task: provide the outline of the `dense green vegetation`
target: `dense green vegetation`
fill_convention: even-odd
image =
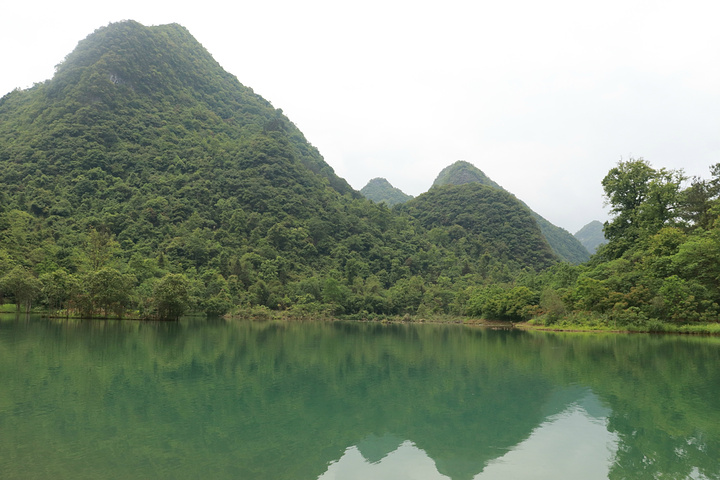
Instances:
[[[557,261],[535,222],[529,210],[512,195],[505,191],[477,183],[467,183],[460,185],[450,185],[435,188],[397,208],[419,220],[436,244],[445,245],[453,250],[458,258],[472,258],[475,265],[483,266],[498,260],[512,271],[516,271],[529,264],[542,270]]]
[[[0,99],[0,297],[24,310],[39,305],[58,314],[175,318],[188,311],[214,314],[280,311],[296,316],[462,315],[519,321],[539,316],[548,324],[566,317],[621,326],[716,321],[718,309],[718,167],[709,182],[697,179],[685,189],[681,173],[656,170],[642,160],[621,163],[602,181],[615,218],[604,227],[609,242],[590,263],[572,267],[588,254],[574,237],[549,223],[465,161],[444,169],[429,192],[392,209],[365,199],[338,176],[284,114],[225,72],[185,29],[175,24],[148,28],[130,20],[102,28],[83,40],[58,68],[53,79],[26,90],[17,90]]]
[[[471,250],[451,243],[459,226],[449,225],[432,233],[411,215],[394,213],[363,198],[338,177],[286,116],[223,70],[183,27],[172,25],[147,28],[135,22],[121,22],[100,29],[81,42],[59,67],[53,79],[28,90],[11,92],[0,101],[0,293],[19,307],[41,304],[52,310],[87,316],[156,316],[174,318],[182,312],[201,311],[214,315],[252,307],[287,310],[295,314],[370,314],[462,313],[465,288],[510,280],[515,273],[546,267],[548,259],[536,264],[529,253],[507,265],[493,256],[479,263],[476,258],[495,251],[497,241],[475,239]],[[175,304],[169,304],[170,291],[179,296]]]
[[[565,261],[575,264],[579,264],[589,260],[590,255],[583,245],[567,231],[552,224],[523,203],[525,207],[529,209],[547,242],[558,257]],[[478,183],[502,190],[503,188],[484,174],[480,169],[465,161],[458,161],[442,170],[433,183],[433,188],[441,187],[447,185],[461,185],[469,183]]]
[[[384,203],[389,207],[406,202],[414,197],[410,195],[406,194],[399,189],[392,186],[385,178],[373,178],[359,192],[366,198],[376,203]]]
[[[656,330],[664,330],[663,321],[676,325],[717,322],[720,309],[720,207],[720,164],[712,166],[710,180],[695,178],[687,187],[682,172],[654,168],[642,158],[621,162],[601,181],[614,217],[603,226],[608,240],[588,264],[576,267],[558,264],[545,274],[540,305],[546,323],[567,323]]]
[[[562,260],[575,264],[583,263],[591,258],[589,252],[578,240],[565,230],[552,224],[523,203],[523,204],[531,213],[546,240],[555,254]],[[449,185],[462,185],[470,183],[477,183],[500,190],[505,191],[502,187],[469,162],[458,161],[440,171],[433,184],[432,189]],[[389,206],[405,203],[412,198],[394,187],[384,179],[373,179],[360,191],[365,197],[377,203],[385,202]]]
[[[591,254],[594,254],[601,245],[607,243],[603,231],[603,225],[600,221],[594,220],[583,227],[577,232],[574,235]]]

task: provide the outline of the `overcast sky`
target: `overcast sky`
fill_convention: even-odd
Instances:
[[[688,175],[709,176],[709,166],[720,160],[720,4],[712,0],[661,1],[613,0],[592,3],[575,0],[436,1],[370,0],[359,2],[312,0],[268,0],[247,2],[127,0],[116,2],[38,0],[5,4],[0,17],[0,95],[52,77],[55,67],[86,36],[108,23],[130,18],[146,25],[177,23],[183,24],[225,69],[286,113],[337,172],[359,191],[373,177],[384,177],[411,196],[426,192],[441,169],[459,159],[472,163],[547,219],[573,233],[593,219],[606,220],[600,182],[610,168],[623,159],[643,157],[656,167],[683,168]]]

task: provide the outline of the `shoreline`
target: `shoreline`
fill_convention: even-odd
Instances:
[[[285,312],[266,311],[260,312],[249,311],[245,314],[229,314],[222,317],[229,320],[238,319],[244,319],[258,321],[355,321],[359,322],[393,324],[439,324],[471,326],[494,329],[498,329],[553,332],[564,333],[601,333],[624,334],[665,334],[688,335],[720,336],[720,323],[690,324],[678,325],[660,322],[652,325],[633,325],[625,327],[606,325],[587,325],[571,323],[548,325],[536,323],[532,320],[521,322],[503,321],[455,316],[415,317],[409,315],[399,316],[380,316],[376,317],[292,315]]]
[[[409,316],[353,316],[299,315],[286,312],[269,310],[255,311],[251,309],[246,312],[225,315],[219,318],[227,320],[243,319],[257,321],[349,321],[390,324],[435,324],[460,325],[494,329],[536,331],[567,333],[658,334],[720,336],[720,323],[688,324],[681,325],[659,322],[648,325],[630,325],[626,327],[603,324],[586,325],[578,323],[564,323],[562,320],[552,325],[544,325],[531,320],[522,322],[504,321],[446,315],[423,317]],[[169,319],[165,320],[132,316],[122,318],[112,317],[87,317],[59,315],[45,311],[21,312],[1,310],[0,314],[22,316],[35,315],[54,320],[87,320],[149,322],[176,322],[179,320]],[[184,317],[207,318],[201,315],[187,315]]]

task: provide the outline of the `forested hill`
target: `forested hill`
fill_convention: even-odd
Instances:
[[[411,195],[406,194],[399,189],[393,186],[385,178],[373,178],[359,191],[363,196],[376,203],[384,203],[390,207],[400,203],[403,203],[413,198]]]
[[[493,254],[498,247],[476,235],[469,249],[449,245],[443,239],[461,227],[449,223],[429,230],[414,218],[366,200],[335,173],[284,114],[224,70],[181,25],[149,27],[128,20],[101,28],[79,43],[50,80],[26,90],[17,90],[0,99],[0,295],[16,304],[40,302],[49,307],[69,309],[87,315],[116,315],[128,309],[138,315],[174,316],[190,308],[220,314],[234,308],[258,307],[306,312],[401,314],[463,312],[468,287],[512,279],[513,273],[531,271],[547,264],[523,253],[506,264]]]
[[[446,244],[456,250],[459,256],[468,255],[472,258],[477,258],[479,265],[487,265],[491,259],[500,259],[503,264],[512,266],[516,269],[528,264],[541,269],[556,263],[557,259],[546,241],[528,209],[511,194],[506,191],[477,183],[467,183],[462,185],[449,185],[439,188],[435,188],[398,207],[420,221],[437,243]]]
[[[98,29],[79,44],[58,67],[53,79],[26,91],[15,91],[0,99],[0,117],[2,124],[3,158],[19,163],[26,159],[47,163],[51,168],[43,174],[67,173],[78,167],[101,166],[113,163],[134,167],[148,158],[150,166],[165,171],[196,173],[200,166],[194,165],[193,148],[215,149],[226,141],[249,142],[259,134],[280,139],[307,168],[328,179],[330,185],[341,193],[357,194],[343,179],[339,178],[295,126],[282,113],[223,69],[183,26],[174,24],[148,28],[131,20]],[[220,150],[212,152],[213,157],[221,157],[231,152]],[[121,176],[127,176],[132,170],[124,166]]]
[[[522,203],[529,209],[543,234],[553,250],[559,257],[573,264],[579,264],[589,260],[590,254],[582,244],[567,231],[554,225]],[[457,161],[440,172],[433,184],[433,188],[441,187],[445,185],[460,185],[470,183],[478,183],[499,189],[504,190],[500,185],[493,181],[474,165],[464,161]]]
[[[577,232],[574,235],[592,255],[595,253],[599,247],[607,242],[603,232],[603,224],[599,221],[596,220],[589,223],[583,227]]]

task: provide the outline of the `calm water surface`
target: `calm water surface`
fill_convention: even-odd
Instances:
[[[104,321],[62,321],[5,317],[0,320],[0,479],[81,478],[384,479],[585,479],[720,478],[720,338],[631,335],[591,335],[489,330],[456,326],[305,322],[183,321],[177,324]]]

